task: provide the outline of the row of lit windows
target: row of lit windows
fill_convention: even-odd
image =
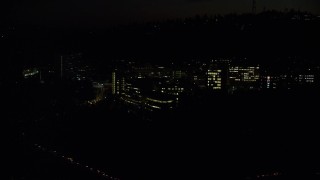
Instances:
[[[221,78],[210,78],[209,76],[208,81],[215,80],[221,81]]]
[[[183,91],[184,89],[185,88],[180,88],[177,87],[173,88],[162,88],[162,90],[167,90],[165,89],[172,91],[170,90],[175,91]]]
[[[215,81],[208,81],[208,85],[210,83],[221,84],[221,81],[217,81],[219,80]]]
[[[146,103],[146,105],[155,109],[161,109],[161,107],[153,105]]]
[[[299,78],[301,81],[302,79],[309,80],[313,80],[315,78]]]
[[[208,73],[217,72],[222,72],[222,70],[208,70]]]
[[[208,87],[221,87],[221,84],[215,84],[217,85],[212,84],[208,84]]]
[[[299,77],[307,77],[314,78],[314,75],[299,75]]]
[[[256,82],[256,80],[254,79],[248,79],[244,80],[244,82]]]
[[[39,73],[39,71],[33,71],[35,72],[30,72],[24,73],[24,77],[34,76],[35,75]]]
[[[242,70],[240,71],[246,70],[250,70],[259,69],[259,67],[230,67],[229,70]]]
[[[153,98],[148,98],[146,99],[152,102],[164,104],[172,103],[174,101],[172,100],[164,101],[160,100],[152,99]]]
[[[208,73],[209,76],[218,76],[220,74],[218,73]]]

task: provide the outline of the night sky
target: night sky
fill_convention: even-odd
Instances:
[[[252,0],[14,0],[7,0],[8,5],[1,7],[2,13],[5,13],[5,18],[14,24],[40,25],[55,26],[100,26],[121,24],[125,24],[133,22],[140,22],[169,19],[174,18],[181,18],[193,16],[197,14],[201,14],[234,13],[250,12]],[[320,0],[257,0],[257,12],[261,11],[265,8],[270,9],[284,10],[286,8],[290,8],[299,9],[303,11],[310,11],[314,13],[320,14]]]

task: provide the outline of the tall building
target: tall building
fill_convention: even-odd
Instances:
[[[124,93],[125,89],[125,78],[119,71],[115,70],[116,71],[112,72],[112,94],[115,95],[122,95],[120,94]]]
[[[274,90],[279,89],[279,78],[280,78],[279,76],[271,75],[263,75],[265,76],[261,76],[260,81],[261,79],[261,89],[270,90]]]
[[[115,95],[116,93],[116,82],[117,84],[116,77],[116,72],[112,72],[112,94]]]
[[[207,72],[207,87],[212,90],[221,90],[222,88],[222,70],[218,69],[214,70],[209,69]]]

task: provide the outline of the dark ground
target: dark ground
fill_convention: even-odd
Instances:
[[[91,108],[73,106],[64,99],[58,99],[54,106],[48,98],[47,94],[54,90],[45,90],[40,87],[40,91],[17,89],[19,93],[11,91],[6,99],[11,100],[5,108],[4,129],[5,145],[3,149],[7,150],[4,163],[8,169],[4,175],[13,179],[97,179],[102,178],[87,170],[73,165],[59,157],[39,150],[33,146],[35,142],[45,147],[59,152],[91,166],[103,170],[113,176],[122,179],[197,179],[201,178],[238,179],[243,179],[265,173],[282,172],[282,180],[300,176],[304,179],[316,179],[315,173],[320,172],[318,139],[320,132],[317,125],[318,114],[317,105],[319,98],[313,94],[295,95],[268,95],[211,96],[200,102],[192,102],[193,105],[182,108],[176,112],[160,113],[148,121],[137,115],[128,114],[126,108],[110,100]]]

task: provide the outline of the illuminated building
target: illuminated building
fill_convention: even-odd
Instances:
[[[37,76],[41,73],[40,72],[37,68],[30,68],[32,69],[27,69],[22,72],[24,78],[26,79],[35,77],[39,77]]]
[[[132,77],[140,79],[147,78],[169,78],[173,75],[175,75],[175,73],[172,74],[172,71],[167,68],[161,66],[157,66],[145,65],[147,66],[139,67],[134,67],[131,73],[132,73]],[[181,77],[181,72],[180,75]],[[179,75],[178,73],[177,75]]]
[[[198,80],[198,76],[196,75],[193,76],[193,81],[197,81]]]
[[[140,109],[144,106],[144,96],[142,96],[143,88],[145,85],[149,85],[148,84],[146,79],[128,79],[125,83],[123,87],[121,87],[125,90],[118,94],[120,94],[120,98],[125,104],[130,105],[130,106],[135,108]],[[146,89],[145,87],[144,89]]]
[[[305,75],[307,74],[300,74],[297,78],[297,79],[300,85],[301,84],[313,84],[315,81],[315,75],[309,74]]]
[[[222,70],[208,70],[207,73],[207,86],[209,89],[216,90],[221,90],[222,88]]]
[[[258,90],[259,88],[259,78],[260,80],[259,66],[230,66],[228,70],[228,80],[229,92],[233,92],[239,90],[245,90],[243,91],[250,90]]]
[[[131,109],[140,110],[145,109],[149,111],[162,110],[167,109],[171,109],[176,106],[176,103],[179,99],[179,94],[183,92],[184,88],[180,86],[179,81],[183,75],[183,71],[173,71],[169,69],[159,66],[153,66],[148,65],[141,67],[137,66],[127,70],[114,70],[112,73],[112,94],[117,95],[122,102],[131,107]]]
[[[186,89],[177,85],[173,85],[175,86],[171,86],[163,87],[161,89],[161,93],[169,94],[174,95],[179,95],[179,94],[184,92],[185,90]]]
[[[315,80],[315,75],[310,72],[296,72],[289,76],[292,77],[288,80],[291,80],[288,82],[289,86],[290,84],[289,89],[304,89],[313,87],[315,84],[316,78]]]
[[[94,90],[95,98],[89,101],[88,100],[88,104],[93,105],[105,99],[106,97],[107,99],[107,94],[111,93],[110,92],[111,87],[112,89],[112,84],[104,82],[94,82],[93,81],[92,86]]]
[[[178,79],[182,78],[182,76],[183,74],[181,70],[177,71],[173,71],[173,77],[174,79]]]
[[[200,73],[192,75],[190,81],[194,86],[195,87],[196,87],[200,89],[206,89],[207,87],[207,78],[205,73]]]
[[[151,111],[168,109],[172,109],[176,104],[175,101],[175,97],[171,95],[159,93],[152,90],[148,87],[141,85],[142,84],[147,81],[142,80],[140,82],[136,80],[137,81],[127,82],[126,81],[126,85],[124,93],[122,93],[120,99],[125,103],[129,105],[138,109],[145,109]]]
[[[179,79],[186,78],[187,77],[187,73],[185,71],[179,70],[173,70],[172,73],[172,79]]]
[[[160,110],[172,109],[173,108],[175,104],[175,100],[174,99],[167,97],[163,97],[159,96],[157,97],[146,97],[144,104],[146,109],[151,111]]]
[[[115,95],[121,95],[121,93],[123,93],[125,89],[125,79],[116,69],[113,73],[112,71],[112,94]]]
[[[279,78],[278,76],[268,75],[264,75],[266,76],[261,76],[261,88],[264,89],[272,90],[272,89],[274,90],[279,88]]]
[[[234,66],[229,68],[229,80],[237,82],[256,82],[258,81],[260,76],[259,75],[259,67],[244,67]]]
[[[116,93],[116,82],[117,84],[116,79],[116,72],[112,72],[112,94],[115,95]]]
[[[93,69],[85,64],[81,53],[76,53],[78,54],[74,54],[63,56],[61,56],[60,63],[60,77],[66,79],[74,80],[75,81],[80,81],[88,79],[90,79]]]
[[[294,68],[289,68],[289,72],[288,70],[287,74],[281,75],[280,78],[281,79],[283,84],[285,84],[284,88],[290,90],[300,89],[299,90],[310,88],[316,85],[316,72],[312,69],[304,67],[292,67]]]

